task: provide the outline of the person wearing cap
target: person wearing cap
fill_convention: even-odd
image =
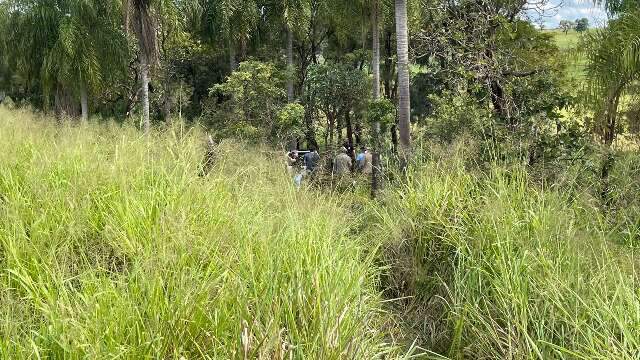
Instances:
[[[344,147],[342,147],[340,153],[335,157],[333,167],[333,171],[334,175],[342,176],[347,174],[351,171],[352,165],[352,159],[348,154],[348,150]]]

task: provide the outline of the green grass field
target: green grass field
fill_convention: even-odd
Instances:
[[[580,42],[581,34],[573,30],[571,30],[565,34],[562,30],[557,29],[544,31],[552,34],[555,41],[564,56],[568,61],[567,75],[571,78],[580,81],[584,80],[584,67],[586,64],[586,59],[578,51],[578,47]]]
[[[537,187],[523,168],[494,165],[484,172],[467,168],[471,143],[440,149],[430,145],[430,160],[414,164],[406,184],[390,184],[377,202],[350,192],[342,193],[316,189],[294,189],[275,152],[225,141],[218,147],[213,171],[206,177],[197,176],[203,153],[201,131],[157,130],[147,139],[130,125],[57,125],[49,118],[0,108],[0,279],[0,359],[158,358],[167,359],[347,359],[401,358],[411,354],[425,358],[546,359],[637,359],[640,353],[640,291],[638,287],[637,256],[639,206],[633,201],[640,185],[633,175],[640,166],[637,156],[619,160],[611,177],[616,194],[630,196],[624,207],[612,213],[603,212],[590,193],[589,177],[582,172],[567,172],[558,187]]]
[[[580,36],[581,34],[573,30],[571,30],[566,33],[564,31],[557,29],[549,30],[544,31],[552,34],[560,50],[565,51],[571,50],[575,49],[578,45],[580,40]]]
[[[112,125],[83,127],[55,126],[55,122],[20,112],[12,113],[0,108],[0,243],[0,359],[154,358],[160,359],[229,358],[374,358],[391,350],[382,333],[381,301],[375,286],[377,268],[372,265],[372,244],[350,233],[350,217],[335,201],[318,193],[296,191],[266,152],[251,158],[237,146],[221,144],[213,172],[206,178],[197,177],[201,156],[201,134],[195,131],[182,135],[167,131],[145,140],[131,127]]]

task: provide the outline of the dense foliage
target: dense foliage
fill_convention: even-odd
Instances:
[[[562,20],[554,31],[535,26],[531,10],[549,8],[548,0],[0,0],[0,137],[0,223],[0,358],[397,358],[404,354],[442,358],[531,359],[563,358],[638,359],[640,312],[636,250],[640,245],[640,181],[640,8],[637,0],[595,1],[612,15],[605,27],[589,29],[588,19]],[[319,149],[298,159],[294,150]]]

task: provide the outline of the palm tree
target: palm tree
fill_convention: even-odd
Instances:
[[[255,0],[200,0],[202,4],[202,34],[211,41],[222,41],[227,44],[228,49],[230,73],[238,67],[237,50],[239,44],[241,58],[245,56],[247,43],[257,25],[260,16],[258,6]]]
[[[587,59],[586,72],[588,94],[585,98],[588,104],[594,111],[594,132],[599,135],[606,150],[601,170],[602,189],[601,193],[602,199],[609,200],[610,190],[608,180],[610,172],[614,164],[614,158],[611,147],[617,136],[618,122],[620,115],[620,101],[623,96],[633,91],[633,86],[640,78],[640,10],[623,14],[619,18],[611,21],[607,28],[593,31],[586,35],[582,46]]]
[[[398,74],[398,92],[399,96],[398,105],[398,125],[400,136],[401,157],[403,161],[403,167],[406,166],[409,154],[411,141],[410,132],[410,101],[408,47],[408,31],[407,0],[395,0],[395,12],[397,40]]]
[[[286,57],[288,74],[287,81],[287,94],[288,102],[293,102],[295,97],[294,90],[294,86],[293,73],[295,68],[293,54],[293,47],[294,35],[297,29],[304,27],[305,18],[308,11],[309,5],[308,1],[304,0],[281,0],[280,5],[281,6],[282,18],[286,29],[287,35]]]
[[[149,134],[150,130],[149,88],[150,76],[150,69],[157,61],[157,56],[158,52],[155,21],[152,15],[151,8],[153,0],[125,0],[125,25],[127,29],[132,29],[138,42],[141,78],[143,115],[143,126],[145,134]]]
[[[372,38],[372,63],[373,85],[373,99],[378,100],[380,96],[380,52],[379,29],[379,0],[372,0],[371,5],[371,16]]]
[[[101,87],[110,74],[121,72],[127,49],[125,39],[119,28],[119,0],[55,0],[49,1],[17,0],[11,3],[11,16],[5,32],[8,42],[17,45],[10,49],[12,56],[27,79],[38,79],[42,87],[46,104],[50,94],[55,93],[57,114],[76,115],[79,95],[82,120],[87,121],[89,114],[89,104],[88,93]]]

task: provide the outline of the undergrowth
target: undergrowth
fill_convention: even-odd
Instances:
[[[408,354],[441,359],[637,359],[640,355],[640,297],[637,268],[638,208],[637,156],[620,156],[611,176],[612,199],[605,207],[597,197],[594,178],[578,168],[556,173],[554,184],[536,180],[525,165],[473,165],[467,143],[418,157],[404,182],[389,183],[376,201],[369,201],[364,179],[359,179],[355,191],[329,191],[321,186],[297,190],[272,151],[253,147],[248,152],[229,140],[217,146],[210,174],[201,177],[204,135],[197,129],[160,129],[147,138],[126,124],[61,125],[28,113],[0,109],[0,288],[0,358],[263,358],[362,359],[404,357]]]
[[[381,332],[382,316],[372,252],[362,238],[348,236],[348,218],[333,200],[319,193],[296,191],[267,151],[244,154],[237,145],[223,143],[217,148],[215,164],[207,177],[198,177],[203,151],[200,131],[163,130],[146,139],[132,127],[110,124],[82,126],[62,125],[22,112],[0,111],[0,235],[0,357],[8,359],[29,358],[77,359],[82,358],[264,358],[376,358],[393,351]]]
[[[464,145],[453,149],[443,158],[416,164],[406,185],[389,195],[383,206],[376,205],[369,208],[370,221],[376,224],[369,236],[386,238],[382,257],[390,269],[383,278],[389,298],[399,298],[394,307],[401,317],[408,341],[415,339],[426,350],[455,359],[637,359],[640,355],[640,291],[638,285],[638,259],[634,245],[624,241],[637,225],[629,223],[637,211],[630,208],[613,215],[611,208],[603,208],[591,194],[584,178],[576,178],[573,186],[547,187],[534,184],[524,167],[493,165],[489,171],[475,171],[469,166]],[[627,176],[627,185],[635,182]]]

